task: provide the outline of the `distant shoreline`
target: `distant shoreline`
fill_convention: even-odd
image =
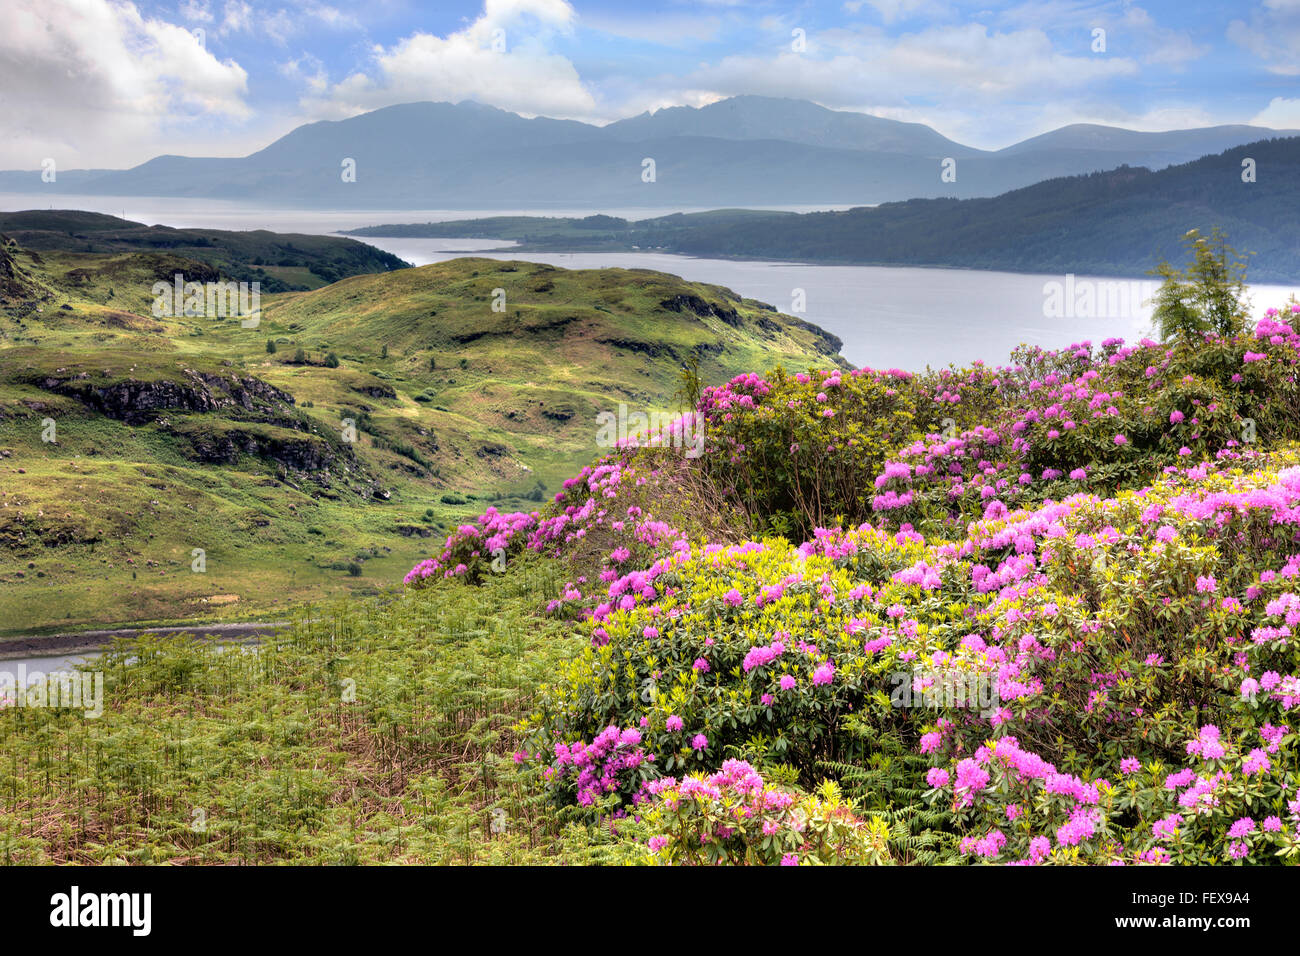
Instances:
[[[697,255],[650,249],[592,247],[588,248],[568,247],[561,249],[545,245],[516,244],[508,247],[472,250],[441,249],[457,258],[494,257],[517,252],[533,255],[551,253],[558,255],[657,255],[689,260],[751,262],[785,265],[846,268],[914,269],[1034,276],[1058,279],[1068,274],[1081,278],[1123,281],[1152,280],[1150,272],[1136,272],[1128,274],[1084,271],[1051,273],[1042,271],[926,263],[870,262],[851,260],[816,260],[719,254]],[[1289,280],[1271,279],[1252,283],[1256,285],[1300,285],[1300,276]],[[454,238],[450,237],[375,236],[351,238],[369,238],[407,241],[423,239]],[[339,230],[337,234],[347,236],[347,232]]]

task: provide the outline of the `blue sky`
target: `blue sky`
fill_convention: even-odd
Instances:
[[[810,99],[823,105],[930,124],[948,137],[993,149],[1071,122],[1098,122],[1140,129],[1172,129],[1228,122],[1300,129],[1300,0],[1102,2],[1051,0],[999,4],[936,0],[859,0],[805,3],[654,0],[448,0],[441,2],[290,0],[179,0],[127,3],[116,0],[5,0],[0,18],[0,168],[37,168],[45,157],[56,157],[61,168],[127,166],[161,153],[243,156],[308,120],[340,118],[401,101],[473,99],[529,115],[543,114],[600,123],[669,105],[703,105],[727,96],[749,93]],[[1105,30],[1103,50],[1094,31]]]

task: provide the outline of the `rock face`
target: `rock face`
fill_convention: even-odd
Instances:
[[[733,307],[722,306],[711,303],[695,295],[679,294],[660,302],[660,307],[673,312],[679,312],[688,311],[698,316],[703,317],[713,316],[733,327],[740,327],[742,319],[737,310]]]
[[[296,472],[326,474],[340,461],[341,453],[329,442],[318,436],[306,433],[298,434],[270,434],[263,430],[233,426],[218,430],[187,429],[183,431],[196,458],[207,464],[235,465],[243,454],[275,461]]]
[[[207,464],[234,466],[243,458],[254,457],[279,465],[285,473],[304,476],[325,487],[341,477],[359,483],[363,497],[387,497],[366,472],[351,445],[335,435],[321,433],[308,417],[294,406],[294,396],[250,374],[231,369],[203,369],[187,367],[150,368],[148,373],[134,374],[121,368],[83,369],[71,364],[26,375],[25,380],[47,392],[73,398],[95,413],[136,426],[151,425],[180,440],[183,454]],[[123,355],[123,363],[129,368],[133,357]]]
[[[386,384],[379,382],[372,383],[362,383],[351,386],[352,390],[371,398],[382,399],[396,399],[396,392],[394,388]]]
[[[743,323],[743,318],[735,308],[711,303],[695,295],[680,294],[660,302],[660,308],[676,312],[689,312],[701,317],[714,316],[732,327],[739,328]],[[828,356],[837,355],[844,344],[840,338],[811,323],[797,319],[788,319],[798,326],[816,335],[819,340],[816,346]],[[769,319],[760,317],[758,327],[771,335],[777,333],[781,327]],[[779,310],[765,303],[751,303],[764,310],[775,313]]]
[[[10,252],[10,240],[5,235],[0,235],[0,302],[12,302],[29,300],[41,296],[41,291],[18,264]]]
[[[430,527],[419,525],[399,524],[394,527],[395,532],[405,537],[411,537],[428,538],[434,535],[434,531]]]
[[[103,415],[137,426],[153,420],[164,410],[210,413],[228,409],[259,410],[282,413],[295,403],[293,396],[253,376],[233,373],[222,374],[184,369],[174,378],[151,380],[144,379],[118,378],[104,384],[97,384],[94,378],[80,374],[63,377],[58,374],[45,376],[38,384],[45,390],[74,398]],[[304,427],[294,415],[272,414],[277,423],[289,427]]]

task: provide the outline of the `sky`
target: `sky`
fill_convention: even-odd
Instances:
[[[50,157],[59,169],[128,167],[157,155],[238,156],[257,150],[304,122],[342,118],[401,102],[474,100],[527,115],[546,115],[600,124],[669,105],[701,106],[737,94],[802,98],[833,108],[928,124],[946,136],[972,146],[993,150],[1070,123],[1089,121],[1148,131],[1231,123],[1300,129],[1300,0],[1148,0],[1144,2],[857,0],[796,3],[761,0],[476,0],[324,2],[320,0],[179,0],[131,3],[120,0],[3,0],[0,9],[0,169],[37,169]]]

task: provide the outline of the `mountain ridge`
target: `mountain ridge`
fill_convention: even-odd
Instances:
[[[1122,164],[1160,168],[1270,136],[1300,133],[1245,126],[1227,126],[1153,133],[1076,123],[992,152],[963,145],[924,125],[826,108],[804,100],[741,96],[700,107],[670,107],[601,126],[540,116],[530,118],[472,101],[402,103],[339,120],[323,120],[299,126],[248,156],[223,158],[162,155],[128,169],[94,174],[72,169],[48,185],[31,171],[0,171],[0,189],[267,201],[289,206],[349,208],[538,208],[537,195],[551,203],[590,206],[872,204],[918,198],[989,196],[1052,178],[1109,169]],[[955,177],[942,177],[944,160],[956,160]],[[654,178],[647,176],[645,159],[654,160]]]

